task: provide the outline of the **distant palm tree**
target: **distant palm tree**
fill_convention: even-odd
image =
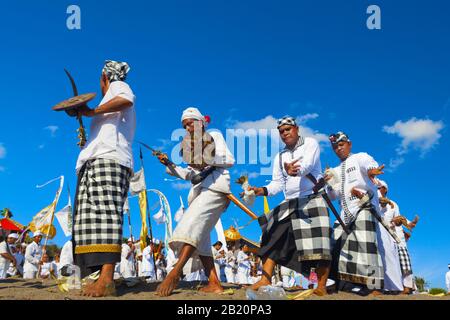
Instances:
[[[414,279],[415,282],[419,292],[423,292],[426,291],[425,288],[426,287],[430,284],[428,283],[427,283],[423,277],[417,277],[418,276],[414,277]]]

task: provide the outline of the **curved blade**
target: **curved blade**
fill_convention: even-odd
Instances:
[[[67,69],[64,69],[64,70],[68,77],[71,83],[73,91],[74,96],[78,96],[78,91],[77,87],[73,78]]]

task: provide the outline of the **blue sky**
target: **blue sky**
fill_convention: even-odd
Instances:
[[[450,241],[447,232],[450,221],[446,204],[449,192],[445,186],[450,177],[446,167],[449,157],[449,137],[448,133],[450,98],[449,4],[445,1],[269,1],[126,1],[46,1],[10,2],[4,9],[5,15],[0,21],[2,72],[2,128],[0,135],[0,207],[10,207],[18,221],[27,224],[33,215],[52,201],[57,184],[36,190],[36,185],[63,174],[74,195],[76,179],[74,168],[79,149],[76,145],[76,122],[63,114],[50,111],[53,105],[71,95],[71,89],[62,68],[68,68],[76,79],[80,92],[100,92],[98,80],[104,59],[126,60],[132,68],[128,80],[137,97],[137,139],[170,152],[175,143],[170,141],[172,132],[180,127],[181,111],[188,106],[195,105],[212,118],[211,128],[222,130],[229,128],[265,127],[286,113],[303,118],[303,131],[321,140],[329,133],[342,129],[352,137],[355,152],[367,152],[391,169],[383,176],[390,186],[389,196],[399,204],[402,213],[411,219],[417,212],[422,218],[408,243],[415,273],[424,277],[434,286],[444,287],[444,274],[450,261]],[[145,153],[147,185],[166,193],[174,213],[179,205],[179,194],[186,201],[188,191],[184,183],[167,181],[163,168],[149,153]],[[258,176],[260,166],[243,164],[232,169],[233,180],[243,172],[252,173],[252,185],[264,185],[269,176]],[[66,9],[72,3],[81,7],[81,30],[68,30]],[[366,9],[372,3],[381,7],[381,30],[368,30]],[[233,206],[223,216],[224,227],[228,228],[236,218],[240,226],[246,224],[250,219]],[[322,165],[337,166],[339,161],[326,143],[322,143]],[[241,231],[246,236],[257,241],[261,233],[256,222]],[[133,229],[138,233],[139,227],[137,200],[131,199]],[[58,234],[53,241],[61,245],[67,240],[58,226]],[[154,233],[162,239],[165,229],[154,224]],[[272,208],[283,199],[279,195],[269,200]],[[262,213],[262,199],[258,199],[253,211]],[[64,190],[58,209],[65,205],[68,192]],[[138,148],[135,144],[135,170],[139,169]],[[156,196],[151,195],[150,206],[157,202]],[[238,194],[240,186],[233,184],[233,192]],[[99,95],[91,106],[100,101]]]

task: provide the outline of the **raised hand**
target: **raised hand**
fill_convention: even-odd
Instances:
[[[371,169],[367,172],[369,177],[372,181],[375,185],[376,183],[375,177],[379,175],[384,174],[383,170],[385,166],[384,164],[380,166],[381,167]]]
[[[298,159],[290,163],[286,162],[284,163],[284,167],[289,176],[297,176],[300,168],[301,167],[299,163],[298,165],[297,162],[300,160]]]
[[[361,190],[355,189],[357,188],[352,188],[351,193],[351,194],[359,199],[362,199],[364,197],[365,193],[360,191]]]
[[[261,187],[249,187],[249,189],[247,190],[251,191],[253,190],[254,191],[256,196],[264,196],[264,189]],[[242,194],[244,194],[243,192]]]

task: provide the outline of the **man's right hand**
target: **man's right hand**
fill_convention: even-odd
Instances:
[[[249,187],[248,191],[254,191],[255,195],[258,196],[264,196],[264,188],[260,187]]]
[[[161,164],[165,165],[166,167],[168,164],[168,158],[167,154],[161,153],[159,153],[156,155]]]

